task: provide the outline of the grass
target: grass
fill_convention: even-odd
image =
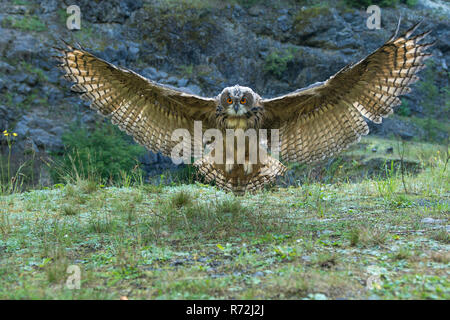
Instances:
[[[0,136],[6,143],[7,151],[5,155],[1,154],[0,157],[0,195],[10,193],[15,193],[21,191],[24,182],[24,178],[23,169],[29,166],[27,162],[21,163],[16,169],[11,161],[12,149],[18,135],[14,132],[9,132],[8,130],[4,130]]]
[[[446,153],[426,144],[421,157],[412,151],[407,156],[408,160],[423,161],[423,170],[417,174],[407,173],[404,178],[409,193],[404,192],[402,179],[398,171],[391,171],[387,175],[355,182],[337,181],[333,183],[310,182],[298,187],[278,188],[240,197],[197,183],[188,185],[158,186],[139,184],[127,187],[103,186],[80,177],[48,189],[1,195],[0,200],[0,299],[119,299],[122,295],[132,299],[338,299],[450,299],[448,275],[449,249],[448,225],[449,201],[449,172]],[[67,288],[68,268],[73,265],[81,269],[81,288],[76,290]],[[384,140],[368,140],[364,143],[383,145]],[[375,269],[379,280],[369,287]],[[424,222],[424,218],[433,218],[433,223]]]

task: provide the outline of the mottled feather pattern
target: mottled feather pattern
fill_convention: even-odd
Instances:
[[[434,43],[419,44],[430,32],[411,37],[418,24],[399,37],[394,36],[376,51],[352,66],[347,66],[325,82],[316,84],[309,88],[280,97],[262,101],[267,113],[272,116],[272,123],[278,124],[281,132],[281,160],[286,161],[292,161],[309,163],[322,160],[338,153],[353,143],[358,142],[361,136],[368,134],[369,130],[364,117],[376,123],[381,123],[382,119],[393,113],[393,108],[401,103],[399,96],[410,92],[410,85],[419,79],[416,74],[425,67],[424,61],[432,55],[424,51]],[[286,107],[282,107],[284,99],[287,103]]]
[[[154,152],[159,152],[170,157],[172,149],[179,141],[171,141],[172,132],[179,128],[187,128],[192,135],[194,119],[201,120],[206,129],[216,124],[211,121],[217,102],[212,98],[204,98],[167,88],[152,81],[144,78],[130,70],[119,68],[94,56],[86,51],[66,44],[67,48],[63,49],[56,48],[61,55],[56,57],[61,63],[60,68],[66,73],[63,77],[75,83],[70,89],[81,94],[81,98],[91,102],[91,107],[103,115],[111,118],[112,123],[117,125],[120,129],[133,136],[134,140]]]
[[[401,103],[400,96],[410,92],[410,85],[419,80],[417,73],[425,67],[424,61],[432,55],[426,52],[434,43],[420,43],[430,32],[412,36],[418,24],[397,38],[399,25],[394,36],[378,49],[357,63],[346,66],[326,81],[316,83],[288,94],[270,99],[263,99],[249,88],[240,86],[227,87],[217,97],[207,98],[182,92],[147,79],[130,70],[117,67],[95,56],[83,49],[66,44],[66,49],[57,49],[60,54],[57,58],[61,63],[60,67],[65,73],[64,77],[74,83],[72,90],[81,94],[81,98],[91,102],[91,107],[107,117],[122,130],[133,136],[136,141],[154,152],[160,152],[167,156],[171,155],[172,148],[179,142],[170,140],[174,129],[185,128],[193,138],[194,121],[201,121],[203,131],[214,127],[224,132],[226,128],[261,129],[279,129],[281,143],[280,154],[282,161],[309,163],[322,160],[337,154],[370,132],[365,119],[378,123],[394,112],[393,108]],[[215,182],[218,187],[239,194],[259,190],[266,184],[275,182],[277,176],[285,174],[286,167],[279,161],[269,156],[267,162],[255,164],[250,172],[241,163],[226,171],[223,164],[216,164],[210,153],[193,163],[208,182]],[[238,115],[230,115],[230,94],[236,100],[244,94],[252,104]],[[270,138],[267,142],[270,151],[271,145]]]
[[[275,182],[278,176],[283,176],[287,169],[281,162],[269,156],[264,165],[255,165],[253,173],[249,175],[242,174],[243,170],[242,165],[237,165],[234,171],[231,175],[227,174],[223,169],[223,165],[219,165],[215,164],[210,155],[206,155],[204,158],[194,162],[194,166],[198,169],[200,173],[208,183],[213,183],[220,188],[238,195],[242,195],[248,192],[252,193],[261,189],[266,185],[270,184]]]

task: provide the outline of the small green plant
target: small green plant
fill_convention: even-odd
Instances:
[[[161,184],[156,185],[152,184],[144,184],[146,185],[142,185],[141,188],[144,192],[151,194],[159,194],[163,192],[163,185]]]
[[[262,4],[266,4],[267,1],[265,0],[235,0],[236,3],[242,6],[247,9],[255,5]]]
[[[112,204],[113,213],[121,215],[127,223],[128,226],[131,226],[132,224],[136,219],[136,208],[137,198],[136,196],[129,200],[133,200],[134,201],[115,200]]]
[[[179,208],[190,205],[192,202],[192,196],[188,193],[184,191],[179,191],[181,192],[178,192],[171,197],[171,201],[173,205],[177,208]]]
[[[66,20],[67,22],[68,15],[66,11],[67,10],[62,9],[58,9],[57,12],[58,17],[60,25],[66,26]]]
[[[294,59],[294,56],[291,50],[286,50],[282,51],[273,51],[265,58],[264,67],[264,72],[272,74],[278,78],[280,78],[285,71],[286,71],[288,67],[288,63]]]
[[[218,214],[225,215],[229,214],[230,215],[237,215],[246,211],[246,209],[242,204],[237,198],[234,198],[230,199],[226,199],[221,201],[216,204],[216,210]]]
[[[450,244],[450,236],[448,231],[441,229],[436,231],[435,231],[431,234],[431,238],[437,241],[439,241],[446,244]]]
[[[61,210],[63,215],[70,216],[76,215],[78,212],[76,207],[75,207],[71,204],[66,204],[62,206]]]
[[[401,99],[402,103],[398,108],[397,107],[396,113],[401,116],[409,116],[411,115],[411,111],[408,106],[408,100],[404,99]]]
[[[306,184],[302,186],[304,201],[305,206],[314,210],[319,217],[324,217],[332,201],[332,194],[327,194],[325,186],[321,184],[315,185],[310,185]]]
[[[411,201],[406,194],[402,194],[398,192],[399,186],[401,181],[403,181],[403,187],[406,193],[405,176],[399,177],[398,176],[399,171],[394,167],[394,163],[392,160],[389,165],[385,162],[384,166],[385,172],[386,177],[381,178],[375,182],[379,194],[382,198],[386,209],[391,208],[403,208],[413,206]]]
[[[144,185],[144,180],[143,171],[139,169],[137,165],[133,168],[133,169],[128,171],[126,170],[120,170],[120,175],[117,181],[116,185],[119,187],[124,187],[126,188],[134,186],[141,187]]]
[[[83,180],[85,179],[79,179],[77,182],[77,186],[79,191],[84,194],[91,194],[98,190],[99,186],[99,185],[95,180],[91,179]]]
[[[416,6],[418,2],[418,0],[403,0],[403,2],[407,5],[411,7]]]
[[[27,163],[25,162],[16,169],[13,174],[11,159],[13,145],[17,136],[17,133],[4,130],[2,133],[3,138],[6,140],[8,152],[6,159],[1,154],[0,159],[0,194],[9,194],[18,192],[22,189],[24,180],[24,174],[21,172]]]
[[[39,82],[43,82],[48,80],[48,78],[47,76],[41,68],[33,66],[32,64],[25,62],[22,61],[20,65],[22,69],[23,69],[25,73],[29,73],[34,74],[37,76]]]
[[[355,226],[354,228],[350,229],[347,235],[348,240],[350,241],[350,245],[355,247],[359,246],[366,247],[380,245],[384,244],[387,240],[388,234],[387,230],[385,230],[380,226]]]
[[[92,131],[74,124],[71,127],[62,137],[65,149],[65,155],[56,157],[57,165],[52,170],[52,175],[55,181],[62,181],[70,182],[84,180],[113,184],[118,181],[123,183],[128,186],[135,182],[142,185],[142,177],[137,158],[142,155],[145,151],[141,146],[134,144],[121,132],[115,127],[109,124],[102,123]]]
[[[102,233],[106,234],[112,232],[116,227],[117,222],[113,220],[110,213],[106,212],[100,213],[96,212],[92,212],[89,218],[89,231],[92,232],[98,233]]]
[[[397,188],[397,181],[395,178],[395,172],[394,163],[395,162],[391,161],[389,166],[386,162],[384,166],[385,170],[386,178],[382,178],[376,182],[378,191],[380,195],[384,200],[388,204],[392,199],[393,198]]]
[[[28,1],[24,0],[13,0],[13,4],[16,5],[26,5],[30,4]]]
[[[402,247],[394,253],[392,255],[392,259],[396,261],[401,260],[406,260],[411,257],[413,253],[412,254],[411,250],[406,247]]]
[[[192,76],[194,69],[194,65],[192,64],[188,64],[190,65],[183,65],[179,66],[179,69],[182,75],[185,76],[189,77]]]
[[[275,252],[277,258],[281,261],[289,261],[291,260],[299,254],[296,247],[286,246],[277,246],[275,247],[274,248],[274,254]]]
[[[409,6],[413,6],[417,4],[417,0],[345,0],[345,3],[349,6],[357,8],[361,8],[362,7],[366,8],[371,5],[377,5],[383,7],[394,7],[399,4],[401,3],[405,4]]]
[[[221,245],[222,244],[217,244],[216,246],[223,254],[227,256],[231,256],[233,253],[234,249],[232,244],[230,243],[226,243],[225,246]]]
[[[331,268],[337,264],[337,255],[332,253],[322,253],[324,254],[320,254],[315,257],[314,256],[313,263],[316,265],[322,268],[330,269]]]
[[[360,229],[356,228],[352,228],[348,233],[348,237],[350,242],[350,246],[356,246],[360,243],[361,233]]]
[[[7,18],[3,20],[2,25],[4,27],[10,27],[22,30],[23,31],[32,31],[41,32],[47,30],[47,27],[45,23],[40,20],[35,16],[25,15],[23,18],[19,19],[8,17]]]
[[[42,262],[38,266],[46,271],[48,283],[59,283],[65,280],[67,273],[66,273],[68,265],[68,261],[63,248],[58,245],[54,248],[50,249],[48,253],[48,256],[43,258]]]
[[[4,238],[2,239],[7,239],[8,235],[11,233],[12,229],[12,225],[8,214],[4,213],[1,213],[0,216],[0,235]]]

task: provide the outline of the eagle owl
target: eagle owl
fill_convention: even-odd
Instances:
[[[70,89],[81,94],[81,98],[91,101],[91,107],[104,116],[109,116],[112,122],[149,150],[171,156],[171,151],[178,142],[171,139],[172,131],[182,128],[194,134],[194,123],[201,120],[203,133],[210,128],[224,132],[228,129],[267,129],[277,129],[279,134],[279,157],[281,161],[311,163],[334,155],[343,150],[369,132],[365,118],[377,123],[393,112],[393,107],[401,103],[399,96],[410,92],[409,85],[418,80],[417,72],[425,67],[424,60],[432,55],[424,51],[435,43],[418,43],[431,32],[412,36],[419,23],[400,36],[397,37],[399,26],[393,36],[385,44],[357,63],[346,66],[327,80],[276,98],[264,99],[250,88],[237,85],[225,88],[217,97],[204,97],[183,92],[147,79],[128,69],[116,67],[81,48],[76,48],[68,44],[64,49],[55,48],[60,54],[57,58],[60,62],[66,78],[75,83]],[[264,161],[248,162],[248,152],[243,163],[231,164],[216,159],[212,151],[195,160],[194,165],[208,182],[215,182],[218,187],[240,194],[260,189],[266,184],[274,182],[277,177],[285,173],[286,167],[268,152]],[[271,151],[271,139],[267,136],[267,144],[257,142],[257,148]],[[235,144],[232,154],[240,151]]]

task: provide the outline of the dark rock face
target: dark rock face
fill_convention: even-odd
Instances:
[[[404,140],[412,140],[415,136],[419,136],[423,135],[423,129],[414,124],[410,122],[406,122],[395,118],[385,118],[381,124],[376,124],[369,121],[369,128],[372,133],[383,136],[387,136],[391,135],[398,136]]]
[[[88,21],[94,23],[119,23],[121,24],[125,22],[135,10],[137,10],[141,8],[144,3],[140,0],[113,0],[105,1],[107,0],[95,1],[83,0],[76,3],[81,9],[84,18]]]
[[[448,84],[450,33],[448,13],[437,13],[426,7],[411,8],[400,6],[396,9],[383,8],[382,30],[369,30],[366,26],[367,13],[346,7],[318,6],[309,7],[282,1],[277,5],[263,5],[257,1],[250,7],[224,3],[216,7],[207,1],[200,3],[147,0],[77,1],[82,13],[81,31],[68,31],[65,25],[65,3],[53,0],[41,0],[19,5],[3,1],[0,13],[0,130],[9,129],[18,133],[18,146],[23,150],[29,145],[41,152],[63,152],[61,137],[71,121],[78,118],[89,127],[94,127],[100,119],[78,96],[70,91],[70,84],[63,80],[54,60],[52,46],[61,46],[60,37],[71,43],[79,42],[84,47],[105,60],[133,70],[155,81],[176,87],[188,92],[212,96],[217,95],[225,86],[237,84],[249,86],[265,97],[280,95],[328,78],[347,64],[356,62],[384,43],[394,32],[400,12],[403,17],[402,30],[424,18],[425,22],[419,31],[433,29],[432,39],[437,40],[433,53],[433,83],[442,91]],[[411,122],[398,118],[387,118],[381,125],[369,124],[373,134],[382,135],[398,135],[405,139],[424,136],[423,129]],[[422,91],[414,90],[406,99],[411,116],[425,117],[429,111]],[[176,167],[166,158],[150,153],[140,160],[149,173],[157,173],[164,169]],[[436,118],[448,118],[448,112],[438,109],[432,115]],[[436,105],[444,105],[445,101],[435,100]],[[441,133],[444,138],[449,134]]]
[[[5,130],[6,129],[10,129],[9,126],[9,122],[12,121],[14,116],[13,115],[11,111],[10,113],[10,108],[4,105],[0,105],[0,128]]]
[[[18,134],[19,137],[27,137],[33,142],[33,146],[38,147],[37,151],[41,150],[54,151],[60,151],[64,148],[61,139],[64,129],[58,121],[43,118],[35,114],[30,114],[30,115],[22,117],[13,130]],[[25,150],[25,146],[23,144],[26,140],[21,139],[18,146],[20,149]]]

